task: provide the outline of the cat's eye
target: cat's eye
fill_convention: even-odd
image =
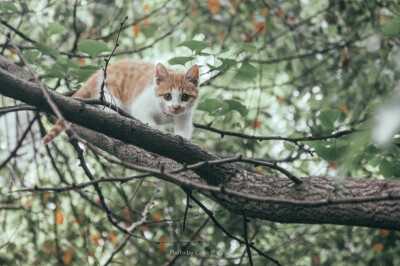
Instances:
[[[172,95],[169,93],[165,93],[164,95],[164,99],[168,101],[170,101],[172,99]]]
[[[188,94],[183,94],[181,98],[182,101],[188,101],[190,97],[189,96]]]

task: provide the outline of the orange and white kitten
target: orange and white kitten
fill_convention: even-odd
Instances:
[[[175,134],[179,135],[190,140],[193,131],[192,120],[199,90],[199,69],[197,65],[193,65],[185,74],[179,73],[166,68],[160,63],[155,66],[148,63],[130,61],[130,60],[119,61],[108,67],[106,80],[107,86],[105,96],[107,101],[115,104],[142,122],[156,128],[161,125],[168,124],[172,124]],[[75,94],[71,97],[80,98],[99,98],[100,94],[100,88],[103,81],[103,70],[101,70],[91,76]],[[50,142],[64,130],[64,126],[61,120],[58,120],[55,125],[42,140],[45,145]]]

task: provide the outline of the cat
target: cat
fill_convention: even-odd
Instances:
[[[154,128],[158,128],[161,125],[168,124],[172,124],[174,133],[187,139],[191,138],[193,129],[192,122],[195,107],[199,91],[199,67],[194,65],[184,74],[166,68],[163,64],[159,63],[155,66],[149,63],[122,60],[110,65],[107,69],[107,74],[105,92],[106,100],[115,104],[142,122]],[[103,70],[100,70],[88,78],[79,90],[74,93],[72,97],[91,99],[100,97],[100,89],[104,75]],[[43,144],[49,143],[61,133],[65,128],[62,121],[58,119],[53,128],[42,138]]]

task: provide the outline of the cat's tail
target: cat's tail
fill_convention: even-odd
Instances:
[[[79,98],[84,99],[95,98],[99,97],[99,85],[98,87],[99,72],[97,72],[91,76],[84,84],[81,88],[72,95],[72,98]],[[44,145],[45,145],[52,141],[65,130],[65,126],[63,121],[60,119],[58,119],[53,128],[43,137],[42,141]]]
[[[43,137],[42,141],[45,146],[47,144],[56,138],[60,133],[64,131],[65,127],[63,121],[60,119],[58,119],[55,124],[53,128]]]

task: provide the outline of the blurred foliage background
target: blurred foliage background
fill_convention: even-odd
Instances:
[[[163,62],[182,72],[195,63],[200,66],[202,87],[195,117],[196,128],[192,140],[222,157],[240,154],[248,157],[275,162],[298,176],[331,176],[339,181],[349,177],[388,179],[399,179],[400,113],[400,6],[398,1],[378,0],[374,1],[264,0],[154,1],[18,0],[0,2],[0,47],[2,55],[19,64],[21,60],[4,35],[9,35],[44,82],[58,92],[65,93],[77,89],[87,77],[104,65],[104,59],[114,47],[120,23],[128,16],[120,34],[119,45],[110,63],[123,58],[155,63]],[[0,265],[46,265],[51,264],[82,265],[105,264],[124,241],[126,245],[112,259],[124,265],[160,265],[169,261],[178,250],[192,241],[186,249],[196,254],[179,256],[176,265],[215,265],[248,264],[245,247],[227,237],[207,219],[207,215],[195,205],[189,210],[185,232],[182,225],[186,202],[186,194],[176,186],[151,178],[124,183],[108,183],[100,185],[109,206],[127,226],[140,219],[146,205],[155,194],[147,220],[130,239],[110,225],[94,188],[58,193],[50,192],[39,193],[21,192],[17,189],[38,185],[51,187],[87,181],[74,150],[65,135],[47,147],[41,146],[39,141],[44,129],[49,130],[51,125],[44,116],[33,128],[15,157],[0,169]],[[329,225],[282,224],[252,219],[249,225],[249,236],[256,246],[285,265],[400,265],[400,233],[383,230]],[[0,157],[2,162],[12,151],[34,115],[30,112],[15,112],[0,116]],[[121,177],[135,174],[135,172],[109,162],[83,147],[87,163],[96,177]],[[215,217],[234,235],[243,236],[242,217],[228,212],[208,199],[200,197],[206,206],[215,212]],[[278,140],[260,140],[229,136],[230,131],[252,136],[277,136]],[[266,167],[253,167],[242,163],[245,168],[263,174],[280,174]],[[344,137],[316,140],[312,138],[326,136],[348,130]],[[254,253],[253,258],[255,265],[268,265],[269,261]],[[279,140],[280,137],[296,138],[310,136],[310,141]],[[13,100],[2,97],[2,107],[14,104]],[[224,133],[211,132],[208,127],[219,129]]]

